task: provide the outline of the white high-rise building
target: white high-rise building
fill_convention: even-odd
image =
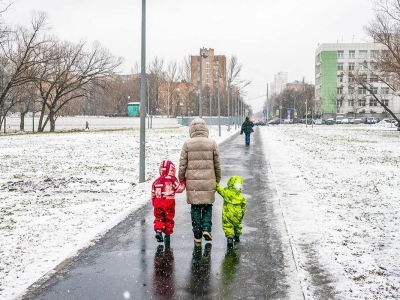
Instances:
[[[284,90],[287,84],[288,80],[288,73],[286,72],[279,72],[274,75],[274,93],[279,94]]]

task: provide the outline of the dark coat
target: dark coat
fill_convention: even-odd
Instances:
[[[242,124],[241,129],[241,135],[244,131],[245,134],[251,133],[252,131],[252,129],[254,125],[254,123],[250,121],[246,121]]]

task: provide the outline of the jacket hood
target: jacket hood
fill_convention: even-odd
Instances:
[[[199,118],[195,118],[191,123],[189,127],[189,133],[191,138],[196,137],[208,137],[209,135],[209,131],[208,127],[206,123],[203,119]]]
[[[243,187],[243,181],[242,177],[235,175],[230,178],[229,179],[227,185],[228,189],[238,191],[240,191],[242,187]],[[237,187],[237,185],[240,185],[240,190]]]
[[[165,159],[167,160],[163,160],[160,165],[159,172],[161,176],[175,176],[176,170],[174,165],[171,160]]]

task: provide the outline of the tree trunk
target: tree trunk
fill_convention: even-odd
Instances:
[[[54,107],[51,107],[50,110],[48,118],[49,118],[50,124],[50,132],[55,132],[55,114]]]
[[[20,131],[24,131],[24,124],[25,112],[21,112],[20,115]]]

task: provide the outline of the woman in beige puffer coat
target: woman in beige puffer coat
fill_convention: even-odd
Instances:
[[[189,127],[190,139],[186,140],[181,150],[179,166],[179,182],[186,181],[186,187],[187,203],[191,205],[192,228],[195,242],[200,244],[202,236],[208,241],[212,240],[211,232],[212,226],[212,205],[215,200],[216,183],[219,183],[221,178],[221,171],[218,147],[214,140],[208,138],[209,132],[207,125],[203,119],[197,118],[192,121]]]

